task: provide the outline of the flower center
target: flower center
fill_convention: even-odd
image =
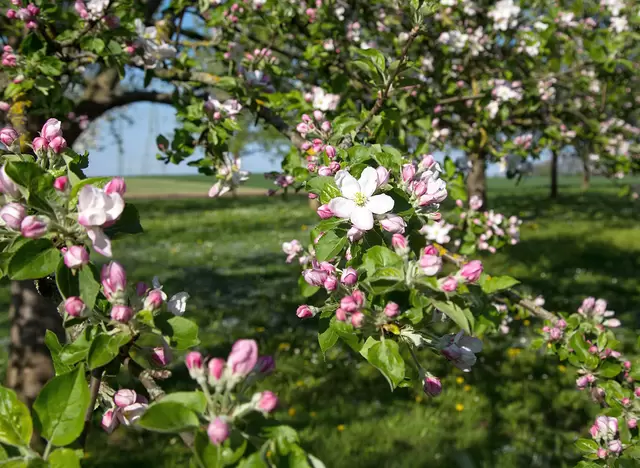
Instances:
[[[367,201],[367,197],[361,192],[359,192],[355,194],[354,201],[357,206],[361,206],[361,207],[365,205]]]

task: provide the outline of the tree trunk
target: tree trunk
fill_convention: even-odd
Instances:
[[[586,191],[590,188],[591,170],[587,160],[583,158],[583,173],[582,190]]]
[[[475,195],[479,197],[483,202],[482,206],[485,210],[487,207],[487,200],[486,171],[486,162],[484,154],[473,154],[468,158],[471,163],[471,168],[467,178],[467,190],[469,198]]]
[[[45,334],[47,330],[53,331],[61,341],[65,338],[61,317],[54,302],[41,294],[44,288],[55,288],[55,284],[48,284],[49,280],[39,280],[40,292],[33,281],[13,281],[11,286],[12,302],[10,313],[11,323],[10,340],[10,353],[6,381],[7,386],[15,390],[21,399],[30,405],[35,399],[43,385],[54,376],[54,372],[49,351],[44,343]],[[50,296],[51,291],[46,291],[46,295]]]
[[[551,183],[550,192],[550,196],[552,199],[556,199],[558,195],[558,156],[556,151],[552,151],[551,165],[550,169]]]

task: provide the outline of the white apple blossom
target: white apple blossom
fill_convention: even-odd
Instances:
[[[628,30],[628,21],[626,17],[612,17],[610,21],[610,25],[611,29],[617,33],[620,33],[624,31]]]
[[[454,226],[443,221],[442,221],[429,224],[427,224],[420,229],[419,233],[425,235],[428,240],[434,241],[440,244],[444,244],[448,243],[451,239],[449,233],[453,228]]]
[[[218,197],[223,195],[232,189],[236,188],[248,179],[249,172],[241,170],[241,158],[233,158],[228,155],[226,155],[222,164],[218,169],[218,173],[217,176],[219,180],[212,186],[208,193],[209,197]]]
[[[110,241],[102,230],[103,225],[114,223],[123,212],[125,204],[121,195],[116,192],[108,194],[103,190],[92,185],[85,185],[80,191],[78,197],[78,223],[85,227],[88,236],[91,240],[96,251],[108,257],[112,255]]]
[[[160,291],[163,299],[167,305],[167,310],[174,315],[179,316],[183,316],[186,310],[187,300],[191,297],[188,293],[183,291],[171,296],[171,298],[167,300],[167,294],[162,290],[163,286],[160,282],[157,276],[153,278],[152,283],[154,289]]]
[[[362,173],[360,179],[357,180],[345,170],[338,171],[335,177],[336,184],[340,190],[342,197],[333,198],[329,203],[329,208],[338,218],[350,219],[353,225],[360,230],[365,231],[372,229],[374,224],[373,214],[381,215],[389,212],[393,209],[394,203],[393,199],[385,194],[373,195],[378,185],[378,178],[377,171],[372,167],[366,167]]]
[[[520,7],[514,4],[513,0],[501,0],[496,3],[494,8],[487,15],[492,18],[494,22],[494,28],[497,30],[506,31],[517,26],[517,19],[521,10]]]
[[[481,352],[483,347],[482,342],[477,338],[465,336],[463,330],[456,334],[448,334],[439,339],[438,347],[443,355],[457,367],[465,372],[469,372],[477,360],[475,353]]]
[[[320,87],[312,87],[312,93],[313,97],[312,104],[314,108],[323,111],[331,111],[336,109],[340,101],[340,96],[338,95],[327,93]]]
[[[156,68],[158,62],[166,59],[170,59],[175,57],[177,53],[177,49],[169,44],[159,41],[157,31],[155,27],[146,27],[140,19],[136,19],[135,22],[136,31],[138,35],[136,42],[137,46],[141,48],[143,52],[143,57],[135,56],[133,59],[134,64],[150,69]]]

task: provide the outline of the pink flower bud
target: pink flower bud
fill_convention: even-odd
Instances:
[[[9,9],[6,13],[6,17],[9,19],[14,19],[17,17],[17,13],[15,10]]]
[[[361,312],[354,312],[351,317],[351,322],[354,328],[360,328],[362,325],[364,321],[365,317],[363,313]]]
[[[312,147],[312,143],[308,141],[304,141],[306,142],[302,143],[301,148],[303,151],[307,151],[308,150]]]
[[[399,314],[400,310],[398,305],[394,302],[388,302],[385,307],[384,309],[384,313],[387,317],[391,318],[395,317]]]
[[[329,132],[331,129],[331,122],[329,121],[323,121],[321,125],[321,130],[324,132]]]
[[[133,316],[133,309],[127,306],[119,304],[112,305],[111,315],[111,319],[123,323],[127,323]]]
[[[325,148],[325,150],[326,154],[329,159],[334,159],[336,156],[336,150],[333,146],[329,145],[328,144]]]
[[[317,165],[315,163],[311,162],[307,164],[307,168],[309,172],[315,172],[317,169]]]
[[[22,221],[20,230],[22,235],[27,238],[39,238],[46,234],[48,230],[49,222],[48,218],[41,216],[26,216]]]
[[[9,111],[11,107],[12,106],[8,103],[4,101],[0,101],[0,111],[5,112]]]
[[[320,122],[324,120],[324,115],[322,111],[318,110],[314,110],[313,113],[314,119],[318,122]]]
[[[406,249],[408,245],[408,243],[407,238],[402,235],[402,234],[397,233],[392,235],[392,246],[397,250],[402,249]]]
[[[229,355],[227,360],[227,364],[234,376],[246,376],[252,371],[256,364],[258,357],[258,350],[257,343],[253,340],[247,339],[243,339],[235,342]]]
[[[105,193],[109,194],[116,193],[120,194],[122,197],[126,191],[126,184],[123,178],[119,177],[115,177],[106,184],[104,188]]]
[[[304,270],[302,274],[305,281],[312,286],[320,287],[324,285],[324,282],[328,276],[327,272],[319,269],[308,269]]]
[[[460,275],[464,278],[469,282],[476,282],[480,277],[483,271],[482,261],[477,260],[473,260],[465,264],[460,271]]]
[[[329,176],[333,175],[333,173],[330,167],[326,166],[321,166],[318,170],[318,175],[323,176]]]
[[[336,311],[336,320],[343,322],[345,322],[347,319],[347,312],[344,310],[340,308],[339,307]]]
[[[302,319],[314,317],[316,313],[314,308],[310,306],[306,305],[302,305],[297,308],[297,309],[296,313],[297,317]]]
[[[203,360],[202,355],[198,352],[189,352],[185,357],[185,362],[186,366],[189,371],[191,378],[196,379],[200,378],[204,376],[203,364]]]
[[[434,397],[439,395],[442,391],[442,385],[440,379],[434,376],[425,376],[424,383],[423,387],[425,394]]]
[[[80,317],[82,316],[86,306],[80,297],[72,296],[66,299],[64,303],[64,308],[66,312],[69,316],[76,317]]]
[[[346,312],[354,312],[358,310],[359,306],[357,302],[353,297],[354,296],[350,295],[342,298],[340,304],[340,309],[344,310]]]
[[[348,286],[352,286],[356,284],[358,280],[358,276],[357,272],[354,268],[350,267],[348,267],[343,270],[341,277],[341,281],[344,285]]]
[[[596,354],[598,351],[598,350],[597,346],[593,345],[589,347],[588,352],[592,354]]]
[[[441,282],[440,286],[443,291],[448,292],[453,292],[457,289],[458,285],[456,278],[449,276]]]
[[[323,285],[325,289],[329,292],[331,292],[337,289],[338,279],[334,276],[328,276],[326,280],[324,281]]]
[[[608,447],[609,451],[613,453],[618,454],[623,451],[622,450],[622,445],[620,440],[616,439],[613,440],[608,443]]]
[[[225,365],[225,361],[220,358],[212,358],[208,363],[208,368],[210,379],[215,382],[221,378]]]
[[[151,311],[155,311],[161,308],[164,302],[165,297],[162,291],[158,289],[152,289],[147,295],[144,301],[144,309]]]
[[[597,453],[597,457],[601,459],[605,459],[607,457],[608,453],[606,449],[602,448],[598,448]]]
[[[416,197],[420,197],[426,193],[427,189],[427,185],[424,181],[420,180],[421,181],[413,182],[412,185],[412,189],[413,193]]]
[[[333,161],[329,164],[329,168],[331,171],[331,175],[333,175],[339,171],[340,169],[340,163],[336,162],[337,161]]]
[[[222,119],[222,113],[219,111],[215,111],[213,114],[213,119],[217,121]]]
[[[40,10],[37,6],[33,4],[29,4],[27,7],[27,9],[32,16],[36,16],[39,14]]]
[[[6,172],[6,166],[2,166],[0,169],[0,191],[14,198],[18,198],[21,194],[17,184],[10,178]]]
[[[399,233],[401,234],[405,232],[406,223],[403,218],[397,215],[391,214],[387,214],[384,218],[380,220],[380,225],[385,231],[390,232],[394,234]]]
[[[635,419],[629,419],[627,422],[627,427],[630,429],[635,429],[637,426],[637,420]]]
[[[154,347],[151,353],[151,358],[154,363],[160,367],[164,367],[171,362],[171,353],[168,347],[162,346],[157,346],[159,347]]]
[[[119,421],[115,414],[115,409],[108,409],[104,414],[101,420],[101,426],[103,430],[110,434],[118,427]]]
[[[576,381],[576,387],[581,390],[585,389],[588,385],[588,380],[586,376],[580,376]]]
[[[623,363],[623,364],[626,370],[627,368],[627,370],[631,369],[632,365],[632,363],[628,360]]]
[[[54,153],[58,154],[65,150],[67,147],[67,143],[65,139],[61,136],[58,136],[53,139],[49,142],[49,146],[52,150]]]
[[[132,405],[137,402],[137,394],[134,390],[128,389],[120,389],[115,393],[114,398],[114,402],[118,408],[123,408]]]
[[[360,291],[358,290],[354,290],[351,295],[357,306],[359,308],[363,306],[365,302],[365,298],[364,294]]]
[[[309,126],[305,123],[301,123],[296,126],[296,130],[299,131],[297,132],[303,135],[307,134],[310,130]]]
[[[415,165],[411,164],[406,164],[402,166],[402,178],[404,182],[408,182],[412,180],[415,175],[416,171]]]
[[[25,206],[19,203],[12,202],[7,204],[0,209],[0,217],[6,226],[7,227],[15,231],[20,230],[22,221],[24,220],[27,211]]]
[[[79,268],[83,266],[88,264],[90,259],[89,253],[84,246],[76,245],[68,248],[64,254],[64,262],[67,267],[72,269]]]
[[[640,398],[640,387],[636,387],[638,388],[635,388],[634,393],[636,397]]]
[[[265,391],[261,393],[261,395],[258,404],[258,409],[263,412],[268,413],[272,412],[276,408],[278,404],[278,398],[273,392],[269,391]]]
[[[229,426],[222,418],[219,417],[213,420],[209,425],[207,429],[207,433],[210,440],[212,444],[218,446],[228,439],[230,431]]]
[[[127,281],[126,277],[126,273],[122,265],[117,262],[113,261],[108,264],[103,266],[101,272],[101,281],[105,295],[108,300],[112,300],[114,295],[125,290]]]
[[[58,119],[50,118],[46,122],[42,128],[40,134],[45,139],[50,142],[54,139],[62,136],[61,123]]]
[[[626,397],[621,400],[621,404],[624,406],[629,406],[630,404],[630,399],[627,397]]]
[[[351,227],[347,232],[347,237],[350,242],[355,242],[361,239],[365,236],[365,231],[362,231],[355,227]]]
[[[561,329],[565,329],[567,326],[567,322],[563,319],[561,319],[556,322],[556,326],[560,328]]]
[[[0,140],[8,149],[19,137],[19,136],[15,129],[9,127],[5,127],[0,130]]]
[[[376,169],[377,175],[377,183],[378,187],[380,187],[388,183],[389,177],[389,170],[382,166],[378,166]]]
[[[562,338],[563,334],[562,330],[558,328],[555,327],[551,329],[549,333],[550,337],[550,340],[555,341],[559,340]]]
[[[303,114],[301,118],[302,121],[307,124],[311,122],[312,120],[310,116],[306,114]]]
[[[67,189],[68,185],[68,180],[67,176],[60,176],[54,180],[54,184],[53,185],[55,190],[62,192],[63,192]]]

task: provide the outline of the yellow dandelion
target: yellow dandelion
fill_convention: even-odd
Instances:
[[[456,378],[456,382],[459,384],[463,384],[464,382],[464,378],[460,376]]]
[[[337,430],[340,432],[341,432],[345,430],[345,425],[341,424],[337,426]]]
[[[302,226],[301,224],[301,229],[302,231],[306,231],[308,228],[308,226],[303,224]]]
[[[290,407],[292,408],[289,408],[288,413],[290,417],[294,417],[296,414],[296,409],[294,407]]]
[[[521,353],[521,349],[517,348],[510,348],[507,350],[507,354],[510,358],[514,358],[516,357]]]
[[[548,344],[547,342],[547,348],[551,348],[552,346],[553,345],[549,342]]]
[[[529,327],[531,323],[530,320],[527,319],[523,321],[523,325],[528,327],[528,325]]]
[[[465,392],[469,392],[471,390],[471,386],[469,385],[465,385],[463,388]]]
[[[563,373],[565,373],[567,369],[564,365],[558,365],[558,370]]]
[[[316,418],[317,416],[317,412],[313,411],[311,413],[310,411],[310,415],[312,418]]]
[[[305,381],[299,380],[296,382],[296,386],[300,387],[304,386],[305,383],[303,382]]]
[[[464,405],[460,403],[457,403],[455,407],[456,411],[460,412],[464,410]]]
[[[287,351],[290,349],[291,345],[288,343],[280,343],[279,347],[277,348],[281,351]]]
[[[256,332],[261,333],[265,331],[265,327],[264,327],[261,326],[256,328]]]

